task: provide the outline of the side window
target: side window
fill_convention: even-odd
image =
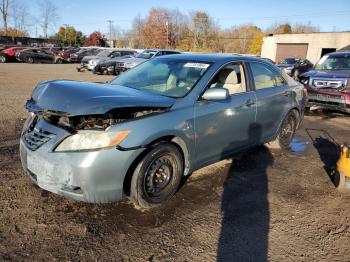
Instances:
[[[209,88],[224,88],[228,89],[230,95],[246,92],[246,80],[244,71],[243,66],[241,63],[235,63],[228,65],[223,68],[218,72],[210,83]]]
[[[258,63],[250,63],[250,67],[253,75],[253,79],[255,84],[255,89],[257,90],[275,87],[284,85],[286,84],[283,78],[278,74],[269,69],[268,67],[262,64]]]

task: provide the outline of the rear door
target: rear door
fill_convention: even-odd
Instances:
[[[289,88],[287,83],[282,77],[279,71],[264,63],[256,62],[249,62],[250,72],[255,91],[257,102],[256,124],[261,128],[261,143],[274,137],[277,132],[281,122],[286,115],[290,107],[289,103],[292,92]]]

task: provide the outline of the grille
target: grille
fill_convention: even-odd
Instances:
[[[37,150],[38,148],[51,139],[53,134],[45,130],[34,128],[33,130],[29,131],[29,130],[24,133],[23,135],[23,139],[28,148],[32,150],[33,151]]]
[[[346,85],[346,80],[340,79],[320,79],[314,79],[313,82],[313,86],[317,88],[324,88],[333,89],[344,88]]]
[[[117,63],[118,68],[119,67],[123,67],[124,65],[124,63]]]

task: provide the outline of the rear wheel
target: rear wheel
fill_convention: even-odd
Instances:
[[[291,110],[282,123],[276,139],[274,141],[267,143],[267,146],[271,148],[281,149],[285,150],[289,149],[289,146],[294,136],[297,124],[295,113],[294,114]]]
[[[63,63],[63,59],[59,58],[56,60],[56,64],[62,64]]]
[[[33,64],[34,62],[34,58],[32,57],[28,57],[27,59],[27,63]]]
[[[182,156],[177,147],[172,144],[166,142],[162,142],[153,146],[153,147],[138,164],[133,174],[131,183],[130,194],[131,199],[135,206],[145,209],[151,208],[159,205],[169,200],[176,192],[179,186],[183,172],[183,161]]]
[[[0,63],[5,63],[6,61],[6,57],[4,56],[0,56]]]

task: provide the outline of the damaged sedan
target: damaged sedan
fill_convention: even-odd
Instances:
[[[157,206],[169,200],[179,188],[180,181],[197,169],[226,158],[232,154],[261,144],[268,143],[283,149],[287,149],[299,124],[302,119],[306,100],[303,86],[282,72],[275,66],[259,58],[227,55],[183,54],[164,56],[150,60],[135,67],[106,84],[61,80],[42,81],[34,90],[26,105],[30,115],[24,125],[20,142],[20,152],[23,168],[35,184],[48,191],[78,200],[94,203],[116,202],[127,195],[137,207],[150,208]]]

